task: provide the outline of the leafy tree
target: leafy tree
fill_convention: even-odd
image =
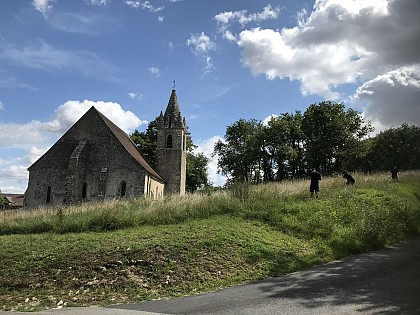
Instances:
[[[295,178],[303,176],[305,174],[304,151],[303,143],[304,136],[301,128],[302,114],[298,111],[294,114],[286,113],[272,118],[268,123],[266,130],[267,151],[271,158],[270,159],[272,168],[276,169],[277,171],[275,178],[277,180],[293,177]]]
[[[305,136],[305,142],[306,158],[308,166],[317,168],[326,174],[342,170],[351,159],[352,156],[358,152],[361,139],[366,136],[372,129],[369,122],[366,124],[363,120],[360,112],[350,109],[345,110],[345,106],[341,103],[337,103],[329,101],[324,101],[317,104],[310,105],[303,115],[302,124],[302,130]]]
[[[186,141],[187,155],[187,159],[186,190],[191,192],[202,186],[208,185],[208,179],[207,168],[208,160],[202,153],[194,154],[193,151],[196,147],[193,142],[189,133],[187,133]],[[144,132],[140,132],[136,129],[130,136],[131,139],[141,151],[142,153],[150,163],[152,167],[156,168],[156,158],[157,136],[157,125],[158,117],[157,117],[147,125],[148,126]]]
[[[192,152],[188,152],[187,154],[186,189],[189,192],[195,192],[198,188],[202,188],[209,185],[208,180],[208,174],[207,170],[208,158],[202,153],[193,154]]]
[[[402,124],[402,126],[398,128],[392,128],[381,132],[373,138],[371,147],[369,153],[369,158],[374,170],[384,171],[389,170],[394,166],[403,169],[420,169],[420,127],[416,126],[410,126],[407,124]]]
[[[346,163],[344,167],[348,170],[355,171],[355,170],[362,171],[365,173],[371,173],[375,171],[373,162],[375,159],[373,156],[373,146],[375,142],[375,138],[368,138],[360,141],[358,145],[358,150],[349,156]]]
[[[8,206],[8,200],[4,196],[1,191],[0,189],[0,208],[1,210]]]
[[[242,119],[227,127],[224,141],[218,141],[215,145],[213,155],[218,157],[218,166],[222,174],[228,177],[228,184],[235,181],[244,182],[254,182],[259,180],[262,168],[260,159],[263,146],[261,146],[261,138],[262,122],[255,120],[247,120]]]
[[[153,167],[156,167],[156,158],[157,136],[157,117],[155,120],[151,121],[148,126],[144,132],[140,132],[136,129],[130,136],[131,139],[141,151],[142,153],[147,159]]]

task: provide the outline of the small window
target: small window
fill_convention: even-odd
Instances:
[[[48,186],[47,189],[46,202],[47,204],[51,202],[51,186]]]
[[[124,180],[121,184],[120,193],[120,197],[125,197],[126,195],[126,183]]]
[[[87,196],[87,183],[85,183],[87,182],[83,183],[82,192],[82,199],[85,199]]]
[[[173,142],[172,135],[168,135],[167,138],[167,143],[166,147],[168,148],[172,148],[173,144]]]

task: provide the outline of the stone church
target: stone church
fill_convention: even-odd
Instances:
[[[119,198],[132,198],[140,196],[144,196],[156,199],[166,195],[177,194],[181,195],[185,194],[186,173],[186,142],[187,128],[185,118],[181,116],[175,88],[173,89],[165,112],[158,117],[158,124],[156,158],[156,170],[152,167],[126,133],[94,107],[90,108],[47,152],[28,168],[29,174],[29,181],[24,200],[24,208],[32,209],[44,206],[52,206]]]

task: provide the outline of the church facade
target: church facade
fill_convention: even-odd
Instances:
[[[57,206],[119,198],[132,198],[143,196],[155,199],[160,198],[165,195],[185,193],[186,167],[186,140],[187,128],[186,123],[180,112],[176,92],[173,89],[165,113],[161,113],[158,119],[158,135],[156,157],[156,170],[152,167],[126,133],[94,107],[90,108],[47,152],[28,168],[29,174],[28,188],[25,193],[24,208],[31,209],[46,206]]]

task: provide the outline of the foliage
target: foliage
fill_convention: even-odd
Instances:
[[[375,137],[371,146],[371,149],[367,158],[370,162],[373,170],[388,171],[395,166],[401,169],[420,169],[420,126],[408,126],[407,124],[403,124],[400,128],[391,128],[381,132]]]
[[[286,113],[279,116],[272,117],[265,129],[265,151],[269,157],[270,163],[269,168],[264,170],[264,174],[269,174],[276,170],[276,176],[265,176],[265,181],[281,180],[291,178],[303,178],[306,174],[306,164],[304,160],[304,135],[301,128],[302,122],[302,114],[298,111],[294,114],[290,114]]]
[[[202,153],[193,154],[192,152],[187,152],[187,156],[186,187],[186,191],[191,193],[195,191],[199,188],[202,188],[208,185],[208,174],[207,170],[208,158]]]
[[[241,119],[232,125],[227,127],[225,138],[225,141],[219,141],[215,144],[213,156],[218,156],[218,166],[221,170],[221,173],[227,176],[231,180],[248,182],[255,181],[259,182],[260,172],[260,167],[259,159],[261,151],[262,150],[259,136],[262,128],[262,122],[255,120],[247,120]]]
[[[0,210],[2,210],[8,205],[8,201],[4,195],[2,193],[0,189]]]
[[[317,104],[310,105],[303,115],[302,124],[301,128],[305,136],[305,147],[307,163],[311,168],[315,168],[325,174],[330,174],[342,170],[349,158],[358,152],[360,140],[367,135],[371,129],[369,125],[365,125],[360,113],[352,109],[345,109],[344,104],[328,101],[324,101]]]
[[[36,212],[11,211],[4,214],[0,223],[0,260],[3,264],[0,270],[0,302],[5,310],[32,310],[66,306],[106,305],[195,294],[258,279],[276,276],[353,254],[392,245],[420,231],[420,210],[419,206],[420,172],[403,172],[398,182],[392,182],[387,174],[357,175],[357,186],[347,187],[341,177],[323,177],[320,199],[310,198],[307,190],[308,182],[303,180],[257,185],[240,183],[232,189],[204,194],[189,194],[183,197],[171,197],[157,202],[145,199],[81,205],[77,207],[40,210]]]
[[[150,163],[154,167],[156,167],[156,157],[157,135],[157,117],[153,121],[148,124],[148,126],[144,132],[140,132],[136,129],[130,136],[131,140],[133,141]]]
[[[214,147],[214,156],[218,156],[218,165],[220,172],[229,178],[229,184],[239,181],[255,183],[278,181],[293,178],[301,178],[306,176],[309,168],[316,168],[325,175],[332,174],[346,168],[353,170],[359,169],[354,163],[363,156],[363,149],[362,140],[372,129],[369,122],[365,124],[360,113],[352,109],[345,109],[344,105],[328,101],[317,104],[312,104],[303,115],[298,111],[294,114],[285,113],[274,117],[265,125],[260,121],[240,119],[233,124],[227,127],[224,141],[218,141]]]

